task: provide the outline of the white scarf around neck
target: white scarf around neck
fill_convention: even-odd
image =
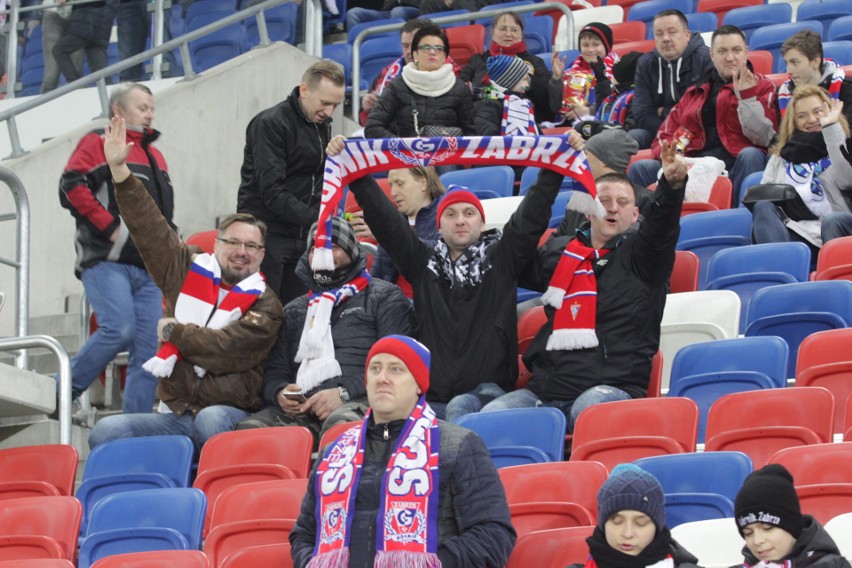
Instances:
[[[415,63],[413,62],[408,64],[403,68],[402,73],[403,80],[409,88],[417,94],[430,97],[438,97],[450,91],[455,84],[457,78],[453,72],[451,64],[446,63],[436,70],[432,71],[422,71],[417,68]]]

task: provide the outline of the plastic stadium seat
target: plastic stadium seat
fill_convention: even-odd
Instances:
[[[660,350],[652,357],[652,362],[648,388],[646,395],[647,398],[659,398],[661,395],[662,371],[663,365],[663,356]]]
[[[835,41],[852,39],[852,15],[837,18],[828,26],[827,39],[829,41]],[[844,62],[839,63],[848,65],[850,63]]]
[[[754,185],[760,184],[763,176],[763,171],[759,171],[748,175],[744,178],[737,193],[735,206],[742,207],[742,200],[748,188]],[[776,84],[776,88],[790,77],[785,73],[783,76],[783,80]],[[771,76],[775,78],[775,75]]]
[[[319,448],[322,449],[342,435],[345,431],[354,426],[361,424],[361,421],[352,421],[350,422],[338,423],[328,429],[322,436],[319,444]]]
[[[579,50],[567,50],[558,52],[560,59],[563,59],[569,63],[575,60],[579,54]],[[542,60],[549,71],[552,71],[552,57],[555,52],[543,52],[536,55]],[[544,134],[546,129],[541,129],[541,133]]]
[[[196,29],[202,26],[195,22],[196,18],[201,18],[205,25],[237,12],[236,3],[230,0],[200,0],[190,5],[185,14],[185,19],[188,29]]]
[[[647,53],[655,49],[655,43],[653,39],[645,39],[647,40],[626,42],[615,44],[614,43],[613,50],[620,58],[633,51],[637,51],[643,53]]]
[[[562,190],[557,195],[552,205],[551,218],[548,227],[551,228],[558,228],[564,218],[569,201],[570,202],[573,192],[571,191],[566,191]]]
[[[5,500],[0,506],[0,556],[3,560],[54,559],[62,559],[73,560],[76,552],[82,509],[79,501],[69,496],[40,496]]]
[[[531,16],[526,19],[524,27],[523,40],[527,47],[528,52],[535,54],[553,51],[553,22],[551,18],[546,16]]]
[[[718,19],[716,15],[711,13],[703,13],[698,12],[694,13],[685,14],[688,22],[688,28],[694,33],[714,32],[718,26]],[[652,31],[649,37],[653,37],[653,29]]]
[[[637,460],[635,464],[652,474],[660,481],[666,500],[666,521],[669,529],[684,523],[713,518],[725,518],[734,516],[734,500],[746,476],[753,471],[752,463],[748,456],[740,452],[704,452],[651,457]]]
[[[78,568],[88,568],[99,559],[110,555],[159,550],[196,550],[200,548],[202,530],[207,501],[202,491],[191,488],[171,488],[113,494],[99,501],[92,512],[87,534],[81,545],[79,553]]]
[[[746,316],[750,299],[757,290],[770,286],[809,281],[811,255],[810,248],[803,242],[786,242],[759,244],[720,250],[711,257],[707,269],[706,290],[731,290],[740,297],[742,308],[740,323],[740,331],[744,331]]]
[[[323,45],[322,52],[323,58],[332,60],[340,64],[343,68],[345,81],[347,85],[347,92],[351,91],[352,50],[352,45],[349,43],[338,43],[336,44],[329,44]],[[365,90],[370,87],[361,79],[359,90]]]
[[[19,560],[0,560],[0,568],[75,568],[75,565],[70,561],[66,559],[27,559],[23,562]]]
[[[776,335],[785,339],[790,349],[787,371],[788,377],[794,376],[799,345],[805,337],[815,332],[848,327],[852,324],[852,282],[844,281],[819,281],[780,285],[761,289],[754,293],[749,305],[745,336]]]
[[[820,387],[790,388],[772,389],[735,393],[723,396],[712,405],[708,418],[705,451],[742,451],[751,457],[755,470],[763,467],[774,453],[783,448],[830,442],[833,434],[834,400],[830,392]]]
[[[673,538],[682,546],[698,558],[698,565],[708,568],[720,568],[742,564],[743,556],[741,552],[744,542],[737,529],[735,520],[731,518],[714,519],[685,523],[673,528],[671,532]]]
[[[205,536],[209,528],[210,515],[218,497],[224,490],[238,484],[280,479],[307,478],[310,471],[311,456],[314,443],[313,435],[307,428],[295,426],[278,428],[267,428],[225,432],[213,436],[202,448],[198,466],[198,474],[192,486],[205,492],[210,505],[205,521]]]
[[[364,30],[380,25],[405,24],[404,18],[386,18],[357,24],[347,31],[347,43],[354,45],[356,37]],[[393,41],[398,41],[400,37],[399,30],[364,36],[363,40],[370,38],[374,39],[381,38]]]
[[[699,260],[696,254],[689,251],[676,251],[674,267],[670,279],[670,293],[693,292],[697,290],[699,269]]]
[[[852,6],[844,0],[804,0],[798,7],[796,14],[797,21],[818,21],[822,24],[824,29],[828,30],[831,23],[838,18],[852,15]],[[830,57],[827,53],[825,57]]]
[[[445,28],[451,48],[450,55],[456,63],[462,67],[466,66],[471,57],[475,54],[483,53],[485,41],[485,27],[480,24],[475,24],[471,25]]]
[[[211,518],[211,529],[204,543],[204,550],[213,566],[220,566],[222,561],[237,551],[251,547],[286,542],[298,516],[307,487],[307,479],[292,479],[237,485],[223,492],[217,500]]]
[[[360,74],[362,81],[371,86],[384,68],[398,59],[402,54],[402,50],[400,42],[391,38],[369,36],[361,45],[359,54]]]
[[[822,35],[823,33],[823,27],[821,23],[816,21],[804,21],[800,20],[793,23],[786,23],[763,26],[755,30],[749,39],[749,48],[755,50],[766,50],[772,52],[774,61],[776,61],[776,70],[778,59],[783,60],[780,53],[781,44],[790,36],[802,30],[810,30]]]
[[[846,402],[846,415],[843,427],[843,441],[846,442],[852,441],[852,395],[850,395]],[[843,403],[841,401],[837,403]]]
[[[293,568],[290,543],[280,543],[263,546],[254,546],[233,553],[221,563],[219,568],[252,568],[269,567],[274,566],[278,568]]]
[[[114,440],[95,447],[90,453],[85,465],[81,483],[76,494],[82,505],[84,513],[81,525],[81,535],[85,535],[93,509],[99,501],[108,495],[132,491],[167,488],[188,487],[194,452],[194,445],[188,437],[176,435],[131,438]]]
[[[646,0],[632,5],[627,14],[625,21],[643,21],[650,28],[655,15],[661,11],[669,9],[677,9],[686,14],[695,12],[695,0]],[[651,37],[654,36],[652,31]]]
[[[749,40],[755,29],[775,24],[785,24],[792,21],[792,8],[790,3],[781,3],[761,4],[752,6],[730,9],[721,21],[725,25],[734,25],[741,29]],[[757,49],[759,48],[749,45],[750,49]]]
[[[697,6],[697,12],[710,12],[716,14],[718,19],[718,26],[722,25],[725,14],[732,9],[741,7],[763,5],[763,0],[699,0]]]
[[[164,550],[107,556],[95,562],[91,568],[206,568],[210,566],[207,556],[203,552],[196,550]]]
[[[523,196],[527,194],[531,186],[537,181],[538,175],[541,169],[533,166],[526,166],[521,175],[519,195]],[[560,188],[560,193],[562,192],[571,191],[573,187],[573,180],[566,176],[564,179]],[[571,60],[569,57],[569,64]]]
[[[831,391],[835,399],[835,431],[841,433],[847,418],[847,409],[844,403],[852,394],[852,352],[849,348],[852,344],[852,329],[846,328],[815,333],[805,338],[800,345],[796,369],[795,387],[819,386]]]
[[[668,295],[661,322],[660,349],[664,360],[661,389],[668,390],[672,364],[676,353],[684,346],[707,341],[736,337],[738,333],[741,307],[739,297],[733,292],[723,290],[690,292]]]
[[[429,13],[429,19],[434,22],[437,18],[470,13],[470,11],[466,9],[457,9],[453,10],[447,10]],[[464,21],[453,23],[439,23],[440,27],[444,28],[446,32],[449,28],[470,25]]]
[[[783,388],[786,384],[786,365],[788,349],[783,339],[776,337],[726,339],[685,346],[676,354],[669,385],[668,396],[682,396],[694,400],[700,409],[698,443],[704,442],[708,411],[713,403],[722,396],[730,393],[772,388]]]
[[[707,202],[701,202],[687,201],[683,203],[681,214],[682,217],[690,214],[715,210],[730,209],[732,200],[732,185],[730,179],[724,176],[718,176],[711,188],[710,194]]]
[[[188,245],[193,245],[199,247],[204,253],[213,254],[215,242],[218,237],[218,230],[217,229],[195,233],[188,237],[185,242]]]
[[[837,516],[827,521],[824,525],[825,529],[837,545],[842,556],[848,559],[852,556],[852,541],[849,537],[852,532],[852,512],[848,512]]]
[[[600,22],[608,25],[623,22],[627,8],[622,6],[623,2],[609,1],[606,6],[589,8],[572,11],[573,26],[569,27],[564,16],[560,15],[554,43],[554,50],[562,51],[572,47],[576,47],[579,30],[586,25],[592,22]],[[636,2],[631,0],[631,4]]]
[[[190,53],[194,68],[198,72],[202,72],[227,61],[243,53],[246,41],[246,31],[241,25],[232,25],[209,34],[190,43]]]
[[[608,475],[606,468],[598,462],[575,461],[532,464],[502,468],[498,471],[505,490],[513,525],[519,537],[531,532],[557,528],[592,525],[597,523],[597,493]]]
[[[271,41],[279,41],[294,45],[296,41],[296,23],[298,19],[298,4],[293,2],[267,9],[264,13],[268,36]],[[260,40],[256,16],[244,21],[246,32],[246,49],[258,45]]]
[[[699,283],[699,290],[705,289],[707,264],[714,253],[722,249],[739,246],[751,245],[752,216],[750,210],[738,209],[711,211],[689,215],[682,218],[680,223],[681,229],[676,250],[688,250],[694,252],[700,259]]]
[[[439,179],[448,189],[450,184],[455,184],[464,187],[475,193],[482,199],[490,192],[494,194],[489,197],[511,197],[514,189],[514,170],[508,166],[486,166],[462,170],[458,170],[442,174]]]
[[[763,50],[748,51],[748,60],[752,63],[755,73],[766,75],[771,75],[774,71],[774,67],[773,56],[771,52]]]
[[[547,321],[547,316],[543,306],[536,306],[523,313],[518,319],[518,337],[519,341],[518,348],[518,352],[521,356],[530,345],[535,336],[541,328]]]
[[[70,496],[73,491],[78,463],[78,455],[74,446],[61,444],[46,444],[0,449],[0,501],[13,498],[47,496]]]
[[[648,27],[645,22],[636,20],[609,25],[613,34],[613,44],[638,41],[642,41],[646,39],[646,31]]]
[[[611,471],[616,465],[649,456],[691,452],[695,450],[698,416],[698,409],[694,402],[685,398],[646,398],[596,404],[587,408],[580,413],[574,429],[572,450],[570,460],[583,460],[600,461]]]
[[[852,41],[848,40],[841,40],[837,41],[828,41],[823,43],[824,57],[832,60],[841,65],[843,65],[852,60]]]
[[[535,532],[527,534],[518,538],[516,545],[505,568],[561,568],[570,564],[585,564],[589,556],[589,551],[586,539],[591,536],[594,531],[594,526],[576,527],[555,529]]]
[[[541,10],[534,13],[535,16],[546,16],[551,18],[552,22],[552,37],[556,39],[558,31],[558,27],[561,19],[564,15],[561,10],[552,9],[550,10]],[[574,2],[574,0],[554,0],[558,3],[563,4],[573,11],[581,11],[587,8]],[[588,3],[595,7],[600,7],[602,3],[602,0],[592,0]],[[430,17],[435,16],[432,13]]]
[[[522,456],[524,451],[515,452],[513,448],[533,448],[546,457],[545,461],[562,461],[564,454],[564,442],[566,431],[566,417],[560,410],[548,407],[537,407],[500,410],[489,412],[464,415],[458,421],[458,425],[474,430],[483,440],[494,458],[499,457],[501,453]],[[525,462],[519,460],[514,463],[505,463],[513,460],[495,460],[496,466],[520,465]],[[529,452],[530,457],[537,452]]]
[[[823,245],[817,258],[815,280],[848,280],[852,281],[852,236],[829,240]]]

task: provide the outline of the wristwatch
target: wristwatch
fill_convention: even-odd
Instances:
[[[171,333],[172,333],[175,326],[177,322],[169,322],[163,326],[162,331],[162,336],[165,341],[169,341]]]
[[[342,401],[344,402],[348,402],[351,398],[349,393],[347,389],[343,386],[338,386],[339,395]]]

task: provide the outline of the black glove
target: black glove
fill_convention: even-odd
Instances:
[[[593,70],[595,78],[598,82],[607,81],[606,70],[604,62],[602,58],[598,55],[597,61],[589,64]]]

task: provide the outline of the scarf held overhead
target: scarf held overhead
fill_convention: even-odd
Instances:
[[[332,216],[339,208],[344,187],[353,180],[372,173],[417,166],[458,165],[493,165],[497,163],[518,166],[531,166],[549,169],[580,182],[575,187],[568,208],[584,213],[604,216],[605,212],[596,198],[595,182],[584,153],[571,148],[566,135],[554,136],[488,136],[478,137],[355,139],[346,141],[343,150],[336,156],[327,158],[326,162],[312,270],[333,270],[332,244],[331,240]]]
[[[192,324],[213,329],[220,329],[232,322],[238,320],[246,313],[265,290],[266,286],[262,276],[259,272],[252,274],[231,289],[224,298],[221,304],[217,306],[221,289],[221,268],[214,255],[201,254],[194,257],[175,304],[175,317],[180,324]],[[177,347],[167,340],[161,346],[156,355],[143,364],[143,368],[158,377],[170,377],[176,363],[181,357]],[[205,369],[195,365],[194,369],[199,378],[207,374]]]
[[[397,440],[383,477],[376,523],[376,554],[374,565],[378,568],[409,566],[425,568],[439,568],[441,564],[437,556],[438,543],[439,469],[440,432],[436,415],[422,395]],[[369,409],[363,423],[350,429],[337,439],[318,465],[315,479],[317,536],[313,559],[308,563],[308,568],[343,568],[349,565],[349,552],[356,497],[364,460],[366,433],[372,413]]]

